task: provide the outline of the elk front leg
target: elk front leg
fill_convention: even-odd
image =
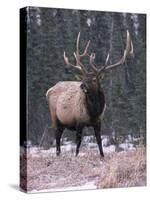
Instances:
[[[79,153],[79,149],[81,144],[82,135],[82,131],[83,127],[79,126],[77,126],[77,130],[76,139],[76,145],[77,143],[76,150],[76,157]]]
[[[102,145],[101,134],[101,121],[100,123],[95,125],[94,127],[95,135],[99,149],[100,153],[101,156],[104,157],[103,149]]]

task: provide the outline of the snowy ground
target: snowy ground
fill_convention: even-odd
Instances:
[[[30,146],[27,149],[28,154],[31,154],[35,156],[39,156],[40,153],[43,156],[52,155],[56,153],[56,147],[55,142],[52,147],[47,150],[45,150],[42,148]],[[98,150],[98,147],[94,136],[84,136],[81,144],[81,148],[83,147],[87,149],[88,150],[92,149],[94,150]],[[64,152],[70,152],[71,154],[75,154],[76,144],[71,141],[68,141],[67,138],[63,138],[62,144],[61,147],[61,151]],[[109,141],[109,137],[105,136],[102,136],[102,141],[103,149],[104,153],[111,153],[116,151],[116,149],[115,145],[111,144]],[[118,149],[119,151],[123,151],[136,150],[136,149],[131,141],[126,139],[123,143],[119,144]],[[80,155],[83,155],[83,153],[80,153]],[[136,140],[134,137],[133,140]]]
[[[75,144],[69,141],[65,140],[63,141],[61,157],[57,157],[55,151],[55,147],[50,148],[49,150],[45,150],[41,148],[35,147],[31,147],[27,149],[27,159],[24,155],[22,150],[21,157],[21,176],[23,181],[26,174],[26,170],[25,166],[27,162],[27,189],[29,193],[52,191],[61,191],[90,189],[105,188],[116,187],[139,186],[144,186],[146,183],[146,170],[145,151],[144,147],[135,148],[131,143],[127,142],[123,143],[119,145],[120,151],[115,153],[115,146],[111,145],[107,146],[107,141],[103,139],[103,145],[105,157],[102,161],[101,159],[98,150],[97,144],[95,143],[87,136],[84,140],[81,146],[79,156],[75,158]],[[22,181],[22,186],[26,183]]]

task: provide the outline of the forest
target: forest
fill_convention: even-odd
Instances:
[[[96,63],[98,67],[104,64],[106,57],[109,51],[110,57],[109,62],[110,64],[118,61],[122,55],[125,47],[126,37],[126,30],[129,30],[132,40],[134,48],[134,56],[127,59],[125,64],[107,73],[102,83],[105,93],[107,107],[102,125],[102,134],[110,135],[115,134],[116,139],[121,136],[134,135],[138,137],[140,136],[146,140],[146,14],[109,12],[82,10],[56,9],[33,7],[28,7],[26,19],[27,27],[27,101],[28,109],[27,113],[28,119],[27,124],[28,130],[27,134],[28,140],[31,140],[33,144],[39,144],[45,129],[47,137],[51,135],[51,122],[48,105],[45,96],[47,90],[60,81],[75,80],[75,75],[73,70],[65,65],[63,58],[63,52],[66,51],[68,56],[73,63],[74,61],[73,53],[75,50],[75,45],[78,32],[81,32],[80,48],[83,49],[87,41],[92,40],[88,51],[96,53]],[[85,60],[85,64],[88,68],[88,61]]]

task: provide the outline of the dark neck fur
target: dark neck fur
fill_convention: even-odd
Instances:
[[[86,103],[85,101],[86,108],[91,120],[91,122],[96,122],[103,111],[105,103],[105,98],[104,94],[102,90],[99,90],[99,91],[92,93],[89,95],[90,94],[86,94]]]

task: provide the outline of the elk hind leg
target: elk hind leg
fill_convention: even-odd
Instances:
[[[76,141],[76,145],[77,143],[76,150],[76,157],[79,153],[79,149],[81,144],[82,135],[82,131],[83,127],[79,127],[77,128]]]
[[[61,152],[60,142],[62,134],[64,129],[63,125],[59,124],[57,127],[56,131],[55,131],[56,145],[56,155],[59,156]]]

